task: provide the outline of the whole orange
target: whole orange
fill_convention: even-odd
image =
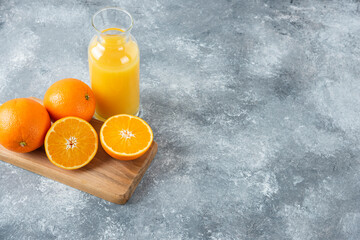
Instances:
[[[17,152],[29,152],[34,150],[43,145],[45,136],[51,125],[51,123],[49,115],[45,108],[39,103],[33,100],[25,98],[19,98],[8,101],[0,106],[0,144],[10,150]]]
[[[96,103],[94,94],[88,85],[78,79],[68,78],[57,81],[49,87],[45,94],[44,99],[44,105],[49,113],[51,118],[55,121],[65,117],[72,116],[81,118],[87,121],[90,121],[94,115]]]

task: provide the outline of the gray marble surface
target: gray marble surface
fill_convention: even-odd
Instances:
[[[359,1],[314,1],[310,0],[266,1],[205,0],[195,1],[160,0],[154,1],[70,1],[25,1],[1,0],[0,5],[0,103],[13,98],[34,96],[42,98],[48,86],[61,78],[74,77],[89,83],[87,63],[87,46],[93,33],[89,18],[99,9],[106,6],[121,6],[133,14],[135,25],[132,33],[137,38],[141,53],[141,99],[144,119],[152,126],[159,148],[158,154],[129,202],[123,206],[110,203],[72,188],[0,161],[0,239],[300,239],[360,239],[360,10]]]

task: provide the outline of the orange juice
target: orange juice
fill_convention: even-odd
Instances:
[[[138,46],[135,40],[130,34],[127,35],[123,33],[123,30],[116,28],[109,28],[102,31],[102,34],[96,36],[91,40],[88,51],[89,59],[89,68],[91,84],[92,89],[95,95],[97,105],[96,110],[96,118],[105,119],[117,114],[127,114],[136,115],[139,110],[140,95],[139,90],[139,63],[140,59]]]

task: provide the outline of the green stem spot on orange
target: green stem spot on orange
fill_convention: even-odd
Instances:
[[[23,141],[18,144],[22,147],[25,147],[27,145],[26,142]]]
[[[90,99],[88,98],[90,98],[88,94],[85,94],[85,99],[88,100]]]

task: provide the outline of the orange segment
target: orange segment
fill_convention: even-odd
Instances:
[[[94,128],[85,120],[75,117],[66,117],[57,121],[52,125],[45,138],[45,151],[50,161],[57,166],[66,169],[77,169],[82,167],[89,163],[94,157],[98,148],[98,137]]]
[[[120,114],[122,115],[117,115],[110,118],[104,123],[100,131],[100,140],[102,145],[104,149],[108,154],[114,158],[121,160],[132,160],[137,158],[141,156],[148,150],[151,145],[153,141],[153,133],[149,125],[142,119],[132,115]]]

